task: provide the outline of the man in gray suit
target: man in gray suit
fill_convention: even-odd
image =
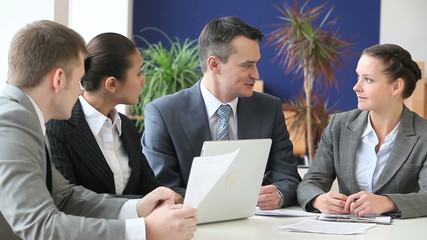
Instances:
[[[0,232],[2,239],[152,239],[191,239],[196,228],[195,210],[173,204],[174,192],[166,188],[158,188],[142,199],[132,200],[114,198],[107,195],[99,195],[82,187],[71,185],[49,163],[49,145],[45,138],[45,122],[51,119],[66,119],[70,117],[72,107],[81,91],[79,81],[84,74],[83,62],[86,51],[84,40],[76,32],[62,25],[46,20],[32,23],[19,31],[12,41],[9,51],[9,73],[8,84],[0,95]]]
[[[272,145],[266,171],[269,180],[261,188],[258,200],[258,206],[263,209],[273,209],[296,204],[296,189],[300,179],[297,169],[297,164],[293,154],[293,147],[286,128],[280,99],[261,93],[253,92],[255,80],[259,79],[257,64],[261,58],[259,44],[264,35],[257,29],[252,27],[235,17],[223,17],[209,22],[199,36],[199,56],[204,77],[192,87],[171,95],[162,97],[148,104],[145,109],[145,131],[142,138],[143,151],[160,182],[165,185],[184,195],[188,180],[193,157],[200,156],[203,142],[208,140],[237,139],[272,138]],[[228,127],[223,127],[220,117],[223,113],[217,113],[218,108],[226,107],[229,114]]]

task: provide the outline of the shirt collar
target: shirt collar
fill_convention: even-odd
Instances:
[[[233,118],[235,118],[237,111],[238,98],[233,99],[231,102],[227,103],[223,103],[218,99],[208,90],[204,84],[204,80],[203,78],[200,84],[201,93],[204,100],[205,104],[207,110],[208,118],[209,119],[214,115],[219,107],[224,104],[229,104],[232,109]]]
[[[395,127],[385,138],[384,142],[386,143],[394,140],[396,137],[398,131],[398,127],[400,124],[400,120],[399,122]],[[371,124],[370,116],[368,113],[368,119],[367,124],[363,133],[361,137],[362,138],[371,133],[376,135]]]
[[[83,96],[79,96],[79,97],[86,120],[93,134],[96,136],[98,135],[104,123],[107,119],[107,116],[106,116],[101,113],[86,101]],[[117,110],[114,108],[110,111],[109,115],[112,120],[113,127],[114,126],[115,126],[118,132],[119,136],[121,136],[122,132],[121,124],[121,120]]]
[[[370,119],[370,115],[368,113],[368,117],[367,124],[363,133],[361,137],[362,138],[369,134],[372,130],[373,132],[373,130]]]
[[[385,142],[388,143],[386,142],[394,141],[398,132],[398,128],[400,124],[400,120],[399,122],[392,131],[392,132],[388,134],[385,138]]]
[[[41,129],[44,136],[46,135],[46,129],[44,117],[40,109],[31,97],[27,94],[27,96],[30,100],[34,107],[39,120],[40,126],[41,124]]]

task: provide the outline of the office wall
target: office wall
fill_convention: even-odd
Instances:
[[[162,30],[172,37],[177,36],[182,39],[187,37],[193,39],[197,38],[204,25],[213,18],[231,15],[236,15],[248,23],[260,29],[266,34],[276,29],[272,25],[281,21],[278,19],[279,11],[275,9],[274,4],[281,6],[283,2],[287,2],[293,7],[293,0],[218,0],[213,2],[184,0],[176,0],[172,1],[164,0],[136,0],[134,4],[134,33],[138,34],[141,29],[147,27],[156,27]],[[327,2],[335,6],[332,17],[340,17],[336,25],[344,37],[353,36],[351,41],[355,43],[352,50],[355,54],[345,57],[348,67],[337,72],[339,83],[339,90],[331,89],[328,93],[329,104],[340,110],[356,108],[356,98],[352,88],[356,78],[354,71],[359,55],[364,48],[379,43],[380,11],[380,0],[330,0],[310,0],[310,6],[315,6]],[[296,79],[294,74],[285,74],[279,64],[272,61],[275,53],[273,47],[265,45],[265,40],[261,46],[262,59],[259,65],[259,70],[264,83],[264,91],[285,100],[297,96],[302,88],[302,79]],[[152,41],[165,40],[160,35],[152,31],[140,34]],[[300,0],[300,5],[306,1]]]
[[[40,0],[36,1],[28,0],[9,0],[0,2],[0,27],[1,25],[0,34],[0,90],[6,85],[8,65],[8,59],[7,59],[10,42],[16,32],[17,31],[28,23],[40,19],[45,19],[54,20],[54,0]]]
[[[4,88],[7,77],[7,57],[10,41],[15,33],[26,24],[37,20],[44,19],[53,20],[70,27],[82,35],[87,42],[96,35],[105,32],[116,32],[132,38],[132,14],[133,0],[92,0],[88,1],[84,0],[11,0],[1,3],[0,14],[0,22],[2,27],[0,38],[0,89]],[[126,107],[120,104],[117,109],[121,112],[126,113]]]
[[[381,5],[381,22],[380,43],[396,43],[409,51],[415,61],[422,61],[427,63],[427,32],[426,28],[427,18],[427,1],[423,0],[407,0],[403,1],[399,0],[382,0]]]
[[[119,1],[115,0],[70,0],[70,6],[69,27],[75,30],[82,35],[87,42],[95,36],[104,32],[115,32],[132,38],[132,12],[133,0],[123,0]]]
[[[70,23],[88,39],[100,32],[113,30],[131,36],[133,30],[137,35],[139,30],[148,26],[157,26],[172,36],[196,38],[203,27],[210,19],[221,16],[234,15],[259,28],[266,33],[270,32],[275,28],[270,25],[278,22],[277,13],[272,4],[280,5],[283,1],[277,0],[236,0],[230,1],[218,0],[209,5],[204,1],[178,0],[171,1],[161,0],[154,1],[148,0],[106,1],[98,0],[94,1],[68,0],[73,11]],[[344,110],[356,107],[352,87],[355,77],[354,70],[359,54],[363,48],[379,42],[391,42],[399,44],[408,49],[412,53],[414,60],[427,62],[427,31],[423,30],[427,19],[425,12],[427,8],[427,0],[362,0],[358,1],[346,0],[331,0],[335,7],[334,14],[340,16],[339,26],[345,36],[354,35],[353,41],[357,44],[354,49],[356,55],[347,58],[348,68],[338,73],[341,81],[339,90],[332,90],[329,94],[329,104],[336,104],[336,108]],[[0,33],[0,89],[4,87],[7,77],[7,53],[11,38],[16,31],[27,23],[39,19],[49,19],[61,22],[69,20],[59,19],[69,12],[54,15],[58,12],[54,5],[60,3],[67,2],[67,0],[10,0],[1,2],[0,15],[1,28]],[[260,71],[265,82],[265,91],[284,99],[288,99],[297,94],[301,85],[291,74],[285,75],[278,65],[271,60],[274,53],[272,47],[263,45],[261,49],[263,58],[260,64]],[[151,33],[144,36],[149,39],[160,40],[161,36]],[[117,22],[127,25],[120,30],[116,30],[111,27]],[[326,1],[325,0],[312,0],[311,3],[317,5]],[[83,16],[93,18],[82,22]],[[128,14],[123,13],[123,9],[128,9]],[[96,21],[98,25],[93,25],[92,21]],[[78,2],[73,8],[73,1]],[[79,28],[88,26],[86,30]],[[134,24],[132,29],[132,16]],[[132,3],[135,9],[132,11]],[[292,0],[287,0],[292,4]],[[65,8],[60,6],[60,10]]]

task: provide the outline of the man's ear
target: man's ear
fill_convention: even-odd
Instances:
[[[63,69],[62,68],[58,68],[54,70],[53,69],[52,78],[52,86],[55,92],[57,93],[61,91],[61,88],[63,88],[65,83],[65,73]]]
[[[114,93],[117,89],[117,79],[114,77],[108,77],[104,82],[104,87],[109,91]]]
[[[214,56],[210,56],[207,60],[207,66],[212,72],[219,73],[220,67],[219,61],[218,57]]]

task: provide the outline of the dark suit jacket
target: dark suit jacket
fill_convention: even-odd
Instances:
[[[405,107],[396,137],[394,141],[393,148],[385,166],[373,188],[373,193],[390,197],[400,210],[400,214],[394,214],[403,218],[427,216],[427,121]],[[340,193],[350,195],[361,191],[357,183],[354,170],[356,153],[362,133],[366,126],[369,112],[356,109],[351,111],[334,115],[322,135],[317,152],[311,166],[298,188],[298,203],[307,210],[313,210],[309,204],[313,198],[330,190],[333,180],[337,178]]]
[[[94,137],[86,120],[79,99],[73,108],[70,120],[51,120],[46,124],[47,130],[51,145],[52,161],[58,170],[72,183],[83,186],[98,193],[115,193],[114,176],[105,158]],[[142,152],[140,141],[141,136],[138,132],[133,122],[123,114],[119,114],[122,121],[122,134],[120,137],[123,142],[129,157],[129,164],[131,168],[131,174],[127,185],[123,192],[123,195],[145,195],[160,185],[155,178],[154,174]]]
[[[191,87],[174,94],[162,97],[148,104],[145,109],[145,131],[142,139],[143,151],[160,182],[180,193],[184,194],[188,181],[191,166],[193,158],[200,155],[203,142],[211,139],[206,109],[201,93],[200,81]],[[280,100],[267,94],[255,92],[252,97],[239,99],[237,107],[238,123],[238,139],[272,138],[272,144],[266,170],[271,170],[270,178],[272,182],[285,195],[285,206],[296,204],[296,187],[300,181],[300,177],[297,171],[297,164],[293,154],[293,148],[285,123]]]
[[[8,84],[0,95],[0,218],[0,239],[17,239],[14,233],[25,239],[122,239],[125,234],[125,221],[116,219],[123,205],[128,199],[114,198],[105,194],[97,194],[82,187],[69,184],[56,169],[52,167],[52,196],[46,186],[47,165],[44,136],[34,107],[27,95],[17,87]]]

